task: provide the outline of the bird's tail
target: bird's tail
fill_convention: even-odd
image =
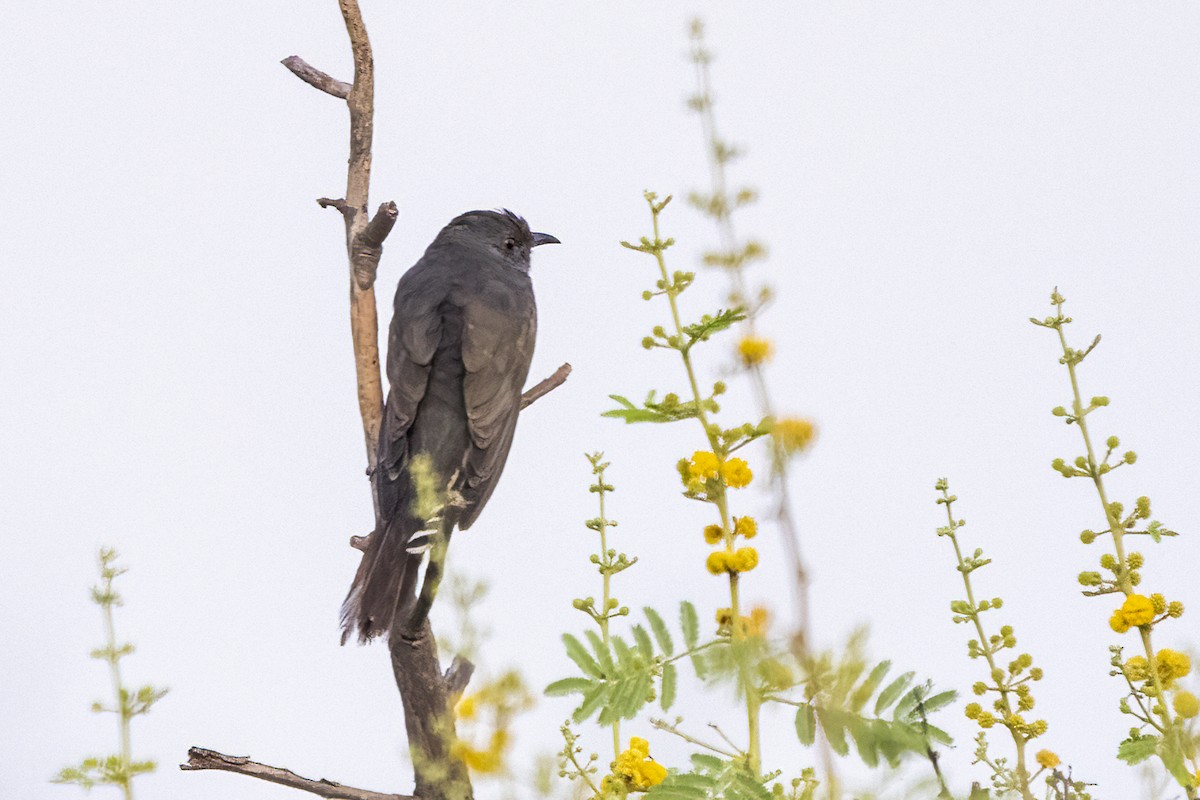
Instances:
[[[409,552],[410,542],[414,534],[422,529],[423,522],[408,514],[399,514],[384,524],[371,535],[361,562],[341,610],[342,645],[355,633],[360,643],[366,643],[377,636],[386,635],[391,628],[395,615],[405,603],[405,598],[412,598],[422,559],[421,555]]]

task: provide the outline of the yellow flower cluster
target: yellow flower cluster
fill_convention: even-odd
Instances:
[[[1165,648],[1158,651],[1156,655],[1156,667],[1159,679],[1165,689],[1171,687],[1175,680],[1187,676],[1191,671],[1191,663],[1189,655]],[[1151,679],[1148,662],[1144,656],[1133,656],[1124,664],[1124,670],[1130,681],[1147,681]]]
[[[715,575],[725,573],[735,574],[753,570],[758,565],[758,553],[754,547],[742,547],[735,551],[727,550],[719,550],[712,553],[707,557],[706,566],[709,572]]]
[[[752,517],[745,516],[741,517],[734,517],[734,537],[753,538],[757,535],[757,521]],[[721,525],[711,524],[704,528],[704,537],[707,544],[714,545],[724,540],[724,529]]]
[[[486,774],[494,774],[504,771],[504,755],[509,743],[507,731],[501,729],[493,732],[487,748],[479,749],[462,740],[456,740],[451,748],[451,754],[463,762],[474,772]]]
[[[784,418],[775,422],[771,432],[779,448],[789,455],[805,450],[810,446],[815,437],[816,430],[814,425],[810,420],[798,418]]]
[[[731,458],[722,463],[714,453],[706,451],[696,451],[690,460],[685,459],[679,462],[679,470],[683,483],[688,490],[698,492],[707,490],[709,482],[720,477],[729,488],[743,488],[751,482],[753,475],[746,460],[739,458]]]
[[[1154,604],[1150,598],[1139,594],[1128,595],[1121,607],[1113,612],[1109,625],[1116,633],[1125,633],[1131,628],[1150,624],[1153,620],[1155,615]]]
[[[770,359],[773,350],[773,346],[770,340],[764,338],[752,336],[746,336],[739,341],[737,348],[738,354],[744,364],[749,366],[761,364]]]
[[[1061,764],[1061,760],[1057,754],[1047,749],[1044,749],[1037,752],[1035,757],[1036,761],[1041,767],[1046,768],[1053,769]]]
[[[749,539],[757,535],[757,525],[756,520],[752,517],[744,516],[742,517],[735,517],[735,536],[740,536]]]
[[[622,782],[627,790],[644,790],[661,783],[667,775],[667,770],[649,757],[649,746],[647,740],[639,737],[631,737],[628,749],[622,752],[612,764],[612,774],[604,778],[602,788],[606,791],[610,789],[614,780]]]
[[[764,637],[769,626],[770,619],[768,610],[763,607],[755,607],[751,611],[749,616],[741,616],[739,622],[739,633],[745,636]],[[733,621],[731,608],[719,608],[716,613],[716,620],[719,629],[731,630]]]
[[[980,704],[974,702],[967,705],[964,710],[966,717],[976,722],[983,729],[991,728],[998,722],[1028,740],[1042,735],[1048,730],[1048,725],[1045,720],[1035,720],[1029,723],[1019,714],[1012,714],[999,718],[991,712],[983,710]]]

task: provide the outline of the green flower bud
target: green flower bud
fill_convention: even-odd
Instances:
[[[1111,571],[1115,569],[1118,564],[1114,555],[1106,553],[1099,558],[1099,565],[1103,568]]]
[[[1132,552],[1127,555],[1126,564],[1132,569],[1137,569],[1143,566],[1145,562],[1144,557],[1140,552]]]
[[[1109,405],[1109,398],[1105,396],[1096,396],[1091,399],[1090,404],[1095,407],[1103,407]]]
[[[1097,534],[1093,531],[1089,530],[1085,530],[1080,533],[1080,539],[1083,544],[1090,544],[1095,541]]]
[[[1119,438],[1115,435],[1107,438],[1106,442],[1106,446],[1111,450],[1115,449],[1119,446],[1120,442]]]
[[[1056,406],[1051,412],[1054,416],[1059,417],[1064,417],[1067,413],[1066,409],[1062,406]]]
[[[1151,513],[1150,499],[1146,496],[1142,496],[1136,499],[1136,513],[1139,518],[1148,519]]]
[[[1132,451],[1127,451],[1123,456],[1125,463],[1133,465],[1137,460],[1137,456],[1136,452]]]

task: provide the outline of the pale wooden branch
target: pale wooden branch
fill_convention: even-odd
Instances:
[[[200,770],[222,770],[252,777],[311,793],[321,797],[339,800],[418,800],[409,795],[383,793],[349,787],[332,781],[307,779],[289,770],[252,761],[248,757],[227,755],[208,749],[193,747],[188,750],[188,762],[180,765],[180,769],[185,771]]]
[[[522,410],[564,383],[573,370],[569,363],[564,363],[551,375],[526,391],[522,396],[521,405]]]
[[[299,78],[310,85],[337,98],[346,99],[352,88],[351,84],[338,80],[308,64],[300,56],[293,55],[282,60],[281,64]]]

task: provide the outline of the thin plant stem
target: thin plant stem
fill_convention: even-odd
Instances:
[[[685,336],[677,301],[678,292],[668,272],[662,248],[658,247],[652,251],[660,271],[670,307],[676,340],[680,344],[679,350],[687,375],[698,419],[720,467],[724,467],[725,459],[715,426],[710,424],[688,347],[684,345]],[[757,774],[761,768],[759,707],[763,701],[750,676],[743,673],[742,682],[745,690],[747,707],[748,744],[747,759],[751,771]],[[722,490],[714,500],[720,515],[727,550],[733,550],[733,528],[722,477]],[[733,637],[736,641],[744,635],[740,630],[740,605],[737,573],[729,573],[729,583]],[[651,202],[654,242],[661,242],[659,216],[662,207]]]
[[[948,519],[948,535],[953,545],[963,583],[972,612],[970,616],[978,636],[981,648],[989,668],[989,675],[993,676],[1001,672],[995,662],[994,655],[978,614],[978,608],[970,578],[970,571],[962,553],[955,531],[956,523],[953,517],[951,503],[947,497],[946,508]],[[1023,800],[1034,800],[1034,796],[1030,788],[1030,778],[1026,763],[1026,748],[1027,740],[1011,727],[1006,726],[1012,736],[1016,752],[1016,773],[1020,782],[1019,789]],[[997,681],[997,687],[1000,693],[1005,717],[1011,717],[1013,713],[1009,696],[1010,690]]]

